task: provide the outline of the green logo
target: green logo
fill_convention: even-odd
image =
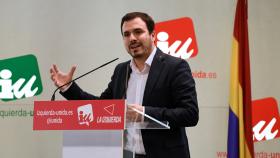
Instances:
[[[27,55],[23,56],[2,60],[0,60],[0,99],[4,101],[8,101],[25,98],[30,97],[32,97],[40,94],[43,90],[42,85],[39,69],[36,57],[33,55]]]

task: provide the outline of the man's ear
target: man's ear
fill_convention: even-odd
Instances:
[[[155,31],[154,31],[150,34],[152,38],[153,43],[155,40]]]

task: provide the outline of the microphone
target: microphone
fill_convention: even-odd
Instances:
[[[132,69],[131,69],[129,64],[127,64],[126,72],[125,83],[125,88],[124,93],[122,98],[125,99],[126,99],[127,95],[126,92],[127,94],[128,82],[128,81],[130,77],[130,75],[132,71]]]
[[[52,98],[51,96],[51,101],[54,101],[55,99],[55,94],[58,90],[64,86],[73,82],[91,73],[109,64],[119,59],[120,58],[116,58],[112,60],[94,69],[76,78],[58,87],[57,87],[53,93]]]

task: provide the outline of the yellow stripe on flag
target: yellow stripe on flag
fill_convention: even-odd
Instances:
[[[238,66],[238,42],[234,37],[233,39],[232,55],[231,68],[230,89],[229,104],[233,112],[238,116],[239,112],[238,107],[239,107],[238,105],[240,101],[239,100],[239,93],[243,91],[239,91],[239,83]]]

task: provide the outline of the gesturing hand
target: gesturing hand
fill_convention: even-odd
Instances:
[[[59,70],[56,65],[52,65],[52,66],[50,70],[51,79],[57,87],[61,86],[72,80],[74,72],[75,72],[76,68],[76,66],[72,66],[71,70],[67,73],[65,73]],[[66,88],[67,86],[67,85],[63,87],[59,90],[62,90]]]

